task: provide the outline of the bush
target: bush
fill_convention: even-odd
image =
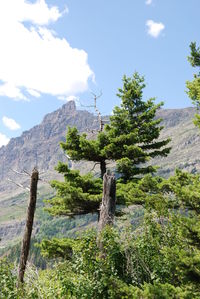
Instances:
[[[16,270],[13,265],[9,264],[5,259],[0,259],[0,298],[3,299],[13,299],[18,298],[17,295],[16,285],[17,281]]]

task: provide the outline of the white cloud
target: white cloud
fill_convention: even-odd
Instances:
[[[2,120],[4,125],[11,130],[17,130],[21,128],[21,127],[14,119],[6,117],[7,116],[3,116]]]
[[[60,38],[46,26],[51,22],[56,22],[63,14],[56,6],[50,7],[46,4],[45,0],[38,0],[33,3],[23,0],[0,0],[0,96],[6,96],[18,100],[28,100],[28,94],[35,97],[39,97],[41,93],[49,94],[53,96],[66,96],[88,90],[88,80],[94,76],[94,75],[88,64],[87,58],[87,53],[83,50],[72,48],[65,38]]]
[[[46,0],[35,0],[34,4],[29,1],[25,0],[1,0],[3,9],[5,14],[7,15],[11,15],[12,16],[14,21],[24,22],[25,21],[29,21],[35,24],[40,25],[45,25],[51,22],[54,22],[58,20],[62,15],[63,14],[59,12],[59,9],[55,6],[49,8],[45,1]]]
[[[10,139],[5,135],[1,133],[0,134],[0,147],[4,146],[2,145],[7,145]]]
[[[148,34],[155,38],[157,38],[163,30],[164,30],[165,26],[164,24],[160,22],[160,23],[155,22],[152,20],[147,20],[146,24],[147,28],[147,30]]]
[[[32,89],[27,89],[27,91],[30,95],[34,97],[38,98],[42,95],[37,91]]]
[[[146,0],[145,4],[146,2],[146,5],[151,5],[152,4],[152,0]]]
[[[18,100],[23,100],[28,101],[27,97],[25,95],[24,96],[20,90],[21,89],[17,87],[13,84],[7,83],[5,83],[0,85],[0,96],[6,96],[12,98],[17,101]],[[1,62],[1,57],[0,60]],[[0,51],[1,53],[1,49]]]

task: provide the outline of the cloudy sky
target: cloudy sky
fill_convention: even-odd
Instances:
[[[164,100],[166,108],[177,108],[191,106],[190,102],[185,93],[185,81],[192,78],[193,71],[187,60],[190,41],[197,41],[200,45],[200,20],[199,16],[200,6],[200,0],[84,0],[34,0],[30,1],[20,0],[0,0],[0,142],[0,146],[7,144],[10,138],[18,136],[24,131],[39,123],[46,114],[53,111],[70,99],[74,99],[79,103],[86,105],[93,103],[91,92],[98,94],[102,92],[102,96],[99,100],[99,106],[103,114],[110,114],[114,105],[120,104],[115,94],[121,85],[121,79],[124,74],[131,76],[136,69],[141,75],[145,75],[147,86],[144,94],[145,98],[156,96],[157,101]]]

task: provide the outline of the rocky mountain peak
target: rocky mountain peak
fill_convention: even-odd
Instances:
[[[65,104],[62,106],[62,110],[67,112],[68,111],[72,112],[76,111],[76,106],[75,101],[71,100],[72,101],[69,101]]]
[[[44,125],[44,123],[48,123],[52,121],[54,121],[54,122],[59,119],[70,115],[72,116],[72,115],[74,116],[76,112],[76,106],[75,101],[69,101],[60,108],[52,113],[47,114],[44,118],[42,122]]]

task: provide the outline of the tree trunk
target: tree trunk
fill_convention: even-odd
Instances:
[[[107,173],[105,173],[103,177],[103,193],[102,202],[100,208],[100,214],[98,226],[98,232],[100,233],[106,225],[113,225],[115,213],[116,203],[116,180],[114,175],[111,175]]]
[[[30,199],[27,211],[27,214],[26,225],[23,239],[21,249],[20,259],[18,277],[18,283],[20,284],[24,282],[24,275],[30,247],[31,236],[32,232],[33,223],[35,210],[37,197],[37,185],[39,177],[39,175],[38,170],[34,168],[32,172],[31,178],[30,193]]]
[[[100,163],[101,177],[103,180],[104,175],[106,172],[106,164],[105,160],[102,160]]]

